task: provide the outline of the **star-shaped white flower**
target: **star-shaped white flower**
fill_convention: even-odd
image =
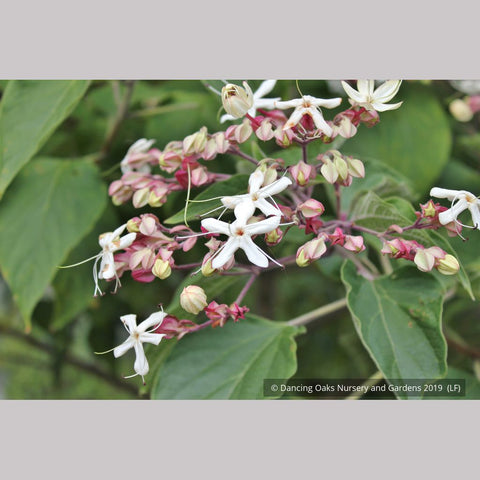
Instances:
[[[251,201],[246,201],[238,204],[235,208],[235,214],[236,220],[230,224],[213,218],[209,218],[202,220],[201,224],[204,229],[211,233],[227,235],[229,238],[226,242],[217,252],[214,256],[212,262],[212,268],[218,269],[225,265],[233,256],[238,249],[244,250],[250,262],[262,268],[266,268],[271,258],[259,247],[254,243],[251,237],[254,235],[267,233],[275,229],[279,226],[281,218],[278,214],[255,223],[247,224],[248,220],[252,217],[255,208]]]
[[[107,280],[115,277],[117,281],[116,288],[119,286],[119,280],[116,272],[113,252],[128,247],[133,243],[136,237],[136,233],[129,233],[121,238],[120,236],[126,228],[126,223],[115,230],[115,231],[102,234],[99,238],[99,244],[102,248],[102,250],[96,257],[93,269],[93,273],[95,284],[94,297],[98,291],[101,295],[102,293],[98,283],[98,279],[105,279]],[[97,265],[100,259],[102,260],[97,274]]]
[[[140,159],[147,153],[155,142],[153,139],[149,140],[142,138],[131,145],[128,150],[125,156],[120,163],[121,167],[122,173],[126,173],[132,171],[137,171],[141,173],[150,173],[151,171],[150,165],[144,164],[137,168],[135,168],[132,165],[137,158]]]
[[[390,80],[385,82],[376,89],[375,88],[375,80],[357,80],[357,90],[353,89],[348,83],[342,81],[342,85],[349,98],[351,104],[363,107],[367,110],[381,112],[399,108],[403,102],[401,102],[394,104],[386,104],[398,93],[402,80]]]
[[[273,98],[262,98],[271,92],[275,86],[277,80],[264,80],[261,84],[257,90],[253,94],[253,104],[251,108],[247,112],[251,117],[255,117],[257,109],[271,109],[275,108],[275,104],[281,97]],[[220,118],[220,122],[223,123],[228,120],[228,121],[237,119],[229,114],[225,114]]]
[[[330,108],[334,108],[340,105],[343,99],[339,98],[328,99],[316,98],[309,95],[305,95],[300,98],[287,101],[275,102],[275,108],[284,109],[293,108],[295,109],[286,123],[283,128],[284,131],[291,128],[298,124],[304,115],[307,115],[311,117],[317,129],[321,130],[325,135],[330,136],[333,134],[333,129],[324,119],[320,107]]]
[[[458,215],[467,209],[470,211],[474,226],[472,227],[480,230],[480,200],[470,192],[463,190],[452,190],[435,187],[430,190],[430,195],[436,198],[446,198],[452,202],[451,208],[439,214],[439,222],[443,225],[453,222],[463,225],[457,219]]]
[[[257,170],[249,176],[249,193],[240,195],[224,197],[221,200],[224,206],[230,209],[234,209],[238,205],[243,202],[250,202],[254,207],[262,211],[266,216],[277,215],[282,215],[281,210],[267,201],[266,198],[272,198],[272,196],[279,193],[293,183],[286,175],[268,185],[263,187],[261,187],[265,179],[265,175],[261,170]]]
[[[129,335],[129,337],[124,342],[113,350],[113,354],[117,358],[125,354],[129,349],[134,348],[136,356],[134,366],[135,374],[124,378],[130,378],[137,375],[142,376],[142,381],[149,370],[148,362],[143,349],[143,343],[151,343],[157,346],[165,335],[151,332],[160,326],[167,314],[163,311],[154,313],[137,326],[136,323],[136,314],[130,314],[120,317]]]

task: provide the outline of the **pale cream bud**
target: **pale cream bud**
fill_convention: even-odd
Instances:
[[[180,295],[180,303],[183,309],[188,312],[196,315],[201,311],[207,306],[207,299],[206,295],[204,291],[201,287],[193,285],[185,287]]]

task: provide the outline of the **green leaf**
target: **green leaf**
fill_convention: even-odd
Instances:
[[[86,80],[67,81],[61,80],[25,81],[12,81],[8,84],[0,105],[0,198],[2,197],[7,187],[23,166],[28,162],[65,118],[70,114],[75,106],[83,96],[89,84]]]
[[[227,180],[220,182],[215,182],[194,198],[194,201],[214,199],[210,201],[203,201],[199,203],[190,203],[188,207],[186,220],[190,221],[198,219],[198,216],[206,213],[218,207],[222,207],[222,203],[218,197],[236,195],[246,193],[248,185],[248,175],[240,174],[233,176]],[[181,211],[165,220],[165,224],[175,224],[184,222],[184,208]]]
[[[418,192],[425,192],[439,176],[449,159],[452,138],[447,117],[440,103],[429,87],[404,82],[400,90],[399,100],[404,100],[403,105],[397,110],[380,113],[381,122],[371,129],[361,127],[356,136],[346,142],[341,152],[363,158],[373,158],[381,160],[409,178]]]
[[[181,339],[161,370],[156,387],[152,392],[152,397],[156,399],[263,399],[263,380],[269,378],[290,378],[297,369],[295,337],[301,330],[283,323],[270,321],[249,314],[245,318],[237,323],[229,322],[222,328],[204,330],[188,335]]]
[[[442,285],[432,276],[421,272],[413,267],[406,267],[398,270],[389,276],[380,277],[371,281],[357,274],[355,265],[348,260],[344,265],[341,272],[342,280],[346,287],[348,306],[356,329],[364,346],[386,379],[398,385],[402,385],[402,379],[441,379],[447,372],[446,356],[447,348],[441,325],[443,297],[444,293]],[[398,397],[405,398],[409,394],[399,393]]]
[[[22,171],[4,197],[0,214],[0,263],[2,271],[28,328],[30,324],[30,316],[36,304],[40,299],[69,252],[90,230],[100,216],[106,204],[106,189],[100,179],[97,167],[91,163],[80,161],[41,159],[30,164]]]

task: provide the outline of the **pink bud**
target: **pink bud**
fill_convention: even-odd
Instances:
[[[280,228],[276,228],[276,229],[271,231],[266,234],[265,235],[265,243],[269,246],[274,246],[278,245],[281,241],[283,237],[283,232]]]
[[[307,164],[302,160],[299,163],[289,168],[290,173],[293,178],[298,185],[303,186],[307,185],[310,179],[315,178],[316,174],[315,169],[311,165]]]
[[[361,251],[365,250],[364,241],[364,240],[362,236],[356,236],[346,235],[345,238],[344,248],[350,251],[357,253],[361,252]]]
[[[310,199],[301,204],[297,208],[297,210],[301,211],[305,218],[310,218],[318,216],[323,214],[325,209],[322,203],[314,199],[310,198]]]
[[[305,267],[309,265],[314,261],[321,257],[325,253],[327,249],[323,238],[316,238],[306,243],[297,250],[296,260],[297,265],[301,267]]]
[[[255,131],[256,136],[261,140],[263,141],[267,141],[273,138],[274,134],[271,121],[267,118],[265,118],[261,123],[259,128]]]

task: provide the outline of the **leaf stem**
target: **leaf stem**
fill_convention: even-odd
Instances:
[[[370,387],[375,385],[379,383],[384,378],[382,373],[379,371],[377,371],[362,384],[362,386],[366,386]],[[347,399],[345,400],[357,400],[361,398],[365,393],[363,390],[361,390],[354,392],[345,398]]]
[[[295,318],[289,321],[288,325],[294,326],[298,326],[307,324],[322,317],[334,312],[342,309],[347,306],[347,301],[345,297],[341,299],[333,302],[318,308],[312,311]]]

